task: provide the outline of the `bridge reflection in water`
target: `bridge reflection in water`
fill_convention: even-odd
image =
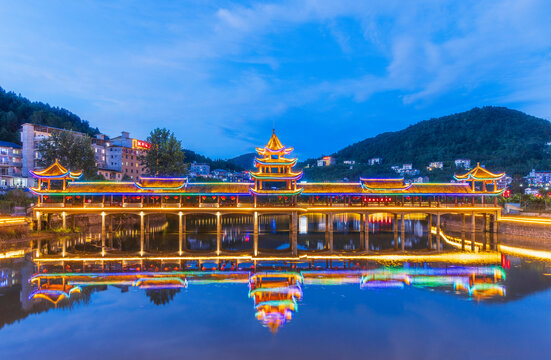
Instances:
[[[234,260],[212,261],[142,261],[124,260],[119,261],[45,262],[35,258],[35,273],[31,278],[32,289],[27,299],[32,302],[49,302],[56,306],[78,300],[82,294],[89,294],[99,287],[113,286],[126,290],[133,287],[144,291],[157,304],[169,303],[179,290],[187,287],[191,292],[195,286],[226,283],[249,284],[249,295],[254,307],[253,313],[260,323],[274,333],[282,326],[294,318],[304,294],[302,289],[312,286],[344,285],[357,284],[360,291],[388,291],[392,288],[416,287],[441,291],[461,297],[482,301],[500,298],[506,296],[505,281],[505,272],[499,264],[499,256],[494,257],[495,261],[488,261],[484,254],[471,254],[485,261],[484,265],[469,264],[463,265],[424,262],[384,264],[358,259],[342,261],[331,259],[319,259],[308,261],[268,261],[246,262]]]

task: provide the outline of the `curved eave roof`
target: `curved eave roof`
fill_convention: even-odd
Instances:
[[[301,178],[303,174],[302,172],[295,173],[293,172],[287,174],[277,173],[260,173],[250,172],[250,176],[256,179],[263,180],[297,180]]]
[[[478,181],[491,180],[498,180],[504,177],[505,173],[496,174],[489,171],[483,168],[477,163],[476,167],[467,173],[462,175],[454,175],[455,180],[474,180]]]
[[[256,150],[259,155],[270,156],[268,155],[278,154],[287,155],[291,153],[294,149],[293,147],[287,148],[287,147],[277,150],[270,149],[265,147],[264,148],[256,147]]]
[[[36,178],[53,179],[61,179],[68,178],[77,179],[81,177],[83,173],[82,171],[69,171],[64,167],[56,160],[54,163],[45,169],[41,170],[30,170],[29,172],[32,176]]]
[[[175,190],[183,188],[187,185],[187,178],[162,178],[144,177],[140,177],[139,181],[136,182],[136,186],[142,189],[171,189]]]
[[[302,194],[305,195],[364,195],[365,193],[360,183],[305,183],[297,185],[304,189]]]
[[[132,194],[145,195],[196,195],[208,195],[212,194],[223,195],[249,195],[249,190],[251,183],[188,183],[185,188],[141,188],[132,182],[72,182],[67,186],[66,190],[43,190],[35,188],[30,189],[34,194],[49,195],[128,195]]]
[[[382,190],[390,191],[401,190],[406,190],[412,185],[408,184],[405,184],[403,178],[391,178],[387,179],[373,178],[360,178],[361,184],[364,189],[369,190],[375,191]]]
[[[288,195],[286,196],[298,195],[302,193],[303,189],[299,188],[295,190],[256,190],[252,188],[250,188],[250,193],[254,194],[255,195]]]
[[[290,159],[284,158],[277,159],[265,158],[263,159],[255,158],[255,162],[258,164],[269,166],[279,166],[277,165],[286,166],[293,166],[297,163],[297,158],[288,158]]]

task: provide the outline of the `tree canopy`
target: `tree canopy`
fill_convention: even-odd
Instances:
[[[92,128],[87,121],[81,120],[78,116],[63,108],[55,107],[39,102],[32,102],[25,98],[12,92],[7,92],[0,87],[0,140],[12,142],[20,144],[19,130],[25,122],[76,131],[78,131],[92,136],[100,132],[97,128]]]
[[[335,178],[331,167],[305,169],[305,177],[309,180],[337,180],[343,176],[352,175],[351,179],[356,179],[359,175],[363,176],[384,175],[391,166],[409,163],[421,171],[421,175],[428,175],[432,181],[449,181],[454,172],[465,172],[455,168],[454,159],[471,159],[472,167],[478,162],[485,165],[489,170],[497,172],[506,172],[510,175],[525,175],[533,168],[540,170],[547,170],[551,168],[551,146],[547,145],[551,140],[551,123],[547,120],[534,117],[515,110],[502,107],[492,107],[488,106],[438,118],[422,121],[397,132],[387,132],[351,145],[335,153],[338,165],[345,160],[356,160],[356,165],[348,173]],[[432,161],[443,161],[444,170],[428,172],[426,168]],[[371,167],[366,164],[369,158],[383,157],[383,167]],[[304,161],[302,166],[315,164],[315,159]]]
[[[148,137],[147,141],[151,143],[151,148],[139,159],[149,175],[158,176],[180,176],[186,174],[185,156],[181,147],[181,143],[170,130],[163,128],[155,128]]]
[[[38,163],[42,166],[46,167],[54,163],[56,159],[65,167],[71,170],[76,171],[83,170],[85,179],[93,179],[97,178],[97,170],[94,153],[90,137],[78,135],[70,132],[60,131],[58,132],[53,132],[51,137],[43,139],[38,145],[38,150],[42,156]]]

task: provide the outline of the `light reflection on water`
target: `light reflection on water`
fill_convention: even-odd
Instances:
[[[0,261],[0,353],[5,354],[2,358],[85,359],[108,358],[250,358],[307,358],[332,359],[345,357],[462,359],[467,358],[545,358],[551,319],[547,309],[551,299],[551,264],[505,256],[495,264],[406,263],[390,265],[364,261],[260,262],[256,263],[228,261],[221,263],[126,261],[122,262],[71,262],[43,265],[28,258]],[[408,233],[405,243],[412,248],[426,247],[427,225],[423,219],[412,219],[406,225]],[[375,247],[391,248],[392,217],[374,225],[372,240]],[[225,223],[226,245],[242,248],[247,241],[244,235],[248,223]],[[299,227],[306,227],[302,240],[304,247],[315,248],[322,239],[315,238],[324,221],[299,220]],[[337,219],[343,248],[358,236],[354,217]],[[281,238],[269,244],[275,248],[285,241],[285,223],[275,221],[276,233],[268,234],[274,226],[273,219],[266,219],[263,231],[265,239],[278,234]],[[151,238],[151,246],[158,250],[173,249],[174,237],[168,232]],[[123,241],[133,241],[131,235]],[[85,245],[92,249],[93,242]]]

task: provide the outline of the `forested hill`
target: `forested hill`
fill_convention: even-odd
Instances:
[[[33,102],[23,97],[12,92],[7,92],[0,87],[0,140],[12,142],[20,144],[20,137],[18,132],[22,124],[26,122],[82,132],[92,136],[100,132],[99,130],[90,126],[88,122],[81,119],[76,115],[65,109],[51,106],[40,102]]]
[[[229,160],[218,159],[214,160],[208,157],[197,153],[191,150],[187,149],[183,149],[185,156],[185,163],[194,163],[192,162],[208,164],[211,168],[211,171],[217,169],[222,169],[232,171],[241,171],[245,169],[237,164],[236,164]]]
[[[383,168],[412,162],[415,168],[422,170],[432,161],[443,161],[450,174],[454,171],[452,163],[455,159],[465,158],[485,164],[487,168],[497,171],[505,171],[509,174],[525,175],[532,169],[551,169],[551,147],[547,145],[551,140],[551,123],[547,120],[528,115],[522,112],[502,107],[482,107],[460,113],[420,122],[400,131],[384,133],[349,146],[339,151],[335,155],[338,164],[345,160],[355,160],[360,163],[366,163],[369,158],[383,157]],[[370,172],[367,167],[363,172]]]

